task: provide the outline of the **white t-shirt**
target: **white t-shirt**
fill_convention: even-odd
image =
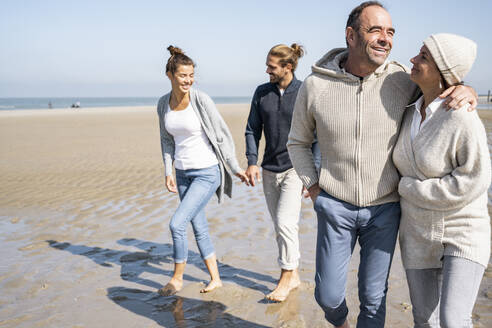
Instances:
[[[165,116],[165,129],[174,137],[175,147],[175,160],[174,162],[175,168],[182,170],[206,168],[218,164],[216,155],[201,125],[199,120],[190,103],[184,110],[174,111],[168,106]]]

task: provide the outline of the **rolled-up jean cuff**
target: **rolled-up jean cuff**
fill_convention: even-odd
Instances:
[[[325,315],[325,318],[328,322],[336,327],[343,325],[347,319],[348,315],[348,308],[345,299],[342,299],[341,303],[333,307],[324,307],[319,299],[320,295],[319,294],[320,290],[316,286],[314,295],[317,302],[323,310]]]
[[[286,270],[294,270],[298,268],[299,266],[299,261],[298,261],[294,263],[283,263],[280,261],[278,261],[278,263],[281,269]]]
[[[214,256],[215,255],[215,251],[212,252],[207,255],[203,257],[203,260],[206,260]]]
[[[177,264],[184,263],[187,261],[184,259],[174,259],[174,263]]]
[[[340,319],[336,321],[334,321],[328,320],[327,316],[325,314],[325,317],[330,323],[336,327],[342,326],[345,322],[347,320],[347,316],[346,316],[342,319]]]

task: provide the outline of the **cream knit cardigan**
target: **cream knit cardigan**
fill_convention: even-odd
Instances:
[[[361,207],[399,201],[397,190],[399,175],[391,159],[392,152],[397,140],[402,118],[406,107],[416,95],[417,87],[410,79],[405,67],[395,62],[388,61],[363,80],[345,71],[340,64],[348,55],[347,49],[334,49],[318,61],[312,68],[313,72],[302,84],[297,97],[287,146],[292,163],[300,178],[307,188],[318,182],[321,188],[334,197]],[[314,138],[314,130],[316,130],[321,154],[321,167],[319,177],[314,163],[311,147]]]
[[[442,264],[441,260],[444,255],[462,257],[479,263],[487,267],[490,253],[490,220],[487,207],[487,190],[491,182],[491,166],[486,134],[482,123],[476,112],[468,113],[465,109],[446,111],[441,105],[412,141],[410,137],[411,124],[416,105],[411,105],[406,112],[398,141],[393,154],[393,160],[402,176],[398,187],[402,212],[400,227],[400,242],[403,264],[406,269],[440,268]]]

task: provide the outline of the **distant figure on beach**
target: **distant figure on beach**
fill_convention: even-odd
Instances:
[[[80,102],[75,102],[77,103],[73,103],[71,106],[71,108],[80,108]]]
[[[52,109],[52,105],[51,101],[49,101],[48,106],[49,109]]]
[[[286,144],[291,123],[295,100],[301,83],[295,76],[294,72],[297,66],[298,60],[304,53],[303,47],[295,43],[290,46],[279,44],[270,49],[266,61],[266,72],[270,77],[270,82],[261,85],[256,89],[252,101],[245,134],[246,142],[246,156],[248,160],[248,167],[246,171],[251,186],[257,185],[255,179],[260,180],[260,170],[257,164],[259,142],[263,132],[265,136],[266,146],[262,163],[263,188],[268,208],[273,221],[279,253],[278,262],[281,269],[280,279],[276,288],[265,297],[269,300],[280,302],[285,300],[291,290],[298,287],[300,283],[298,269],[300,256],[298,232],[298,227],[301,204],[303,185],[292,166],[287,150]]]
[[[316,255],[315,298],[325,313],[325,318],[336,327],[350,327],[347,320],[348,310],[345,300],[348,266],[357,239],[360,245],[360,262],[358,272],[358,283],[360,306],[357,327],[384,327],[385,322],[387,283],[400,220],[400,210],[398,190],[399,174],[392,161],[391,157],[398,135],[405,108],[417,96],[418,88],[409,78],[408,69],[399,63],[386,60],[392,48],[394,32],[390,15],[378,1],[369,1],[361,4],[352,10],[348,18],[345,33],[347,48],[333,49],[321,58],[312,68],[313,72],[302,84],[297,97],[287,147],[294,167],[310,194],[318,218]],[[445,101],[449,106],[459,108],[469,102],[476,107],[476,93],[470,87],[458,86],[445,90],[441,97],[452,95]],[[311,148],[315,135],[315,130],[321,154],[321,168],[319,174],[315,166]]]
[[[166,75],[171,80],[172,90],[159,99],[157,111],[159,118],[162,154],[165,168],[166,188],[173,193],[178,192],[181,201],[169,224],[173,240],[174,274],[170,281],[157,292],[165,296],[174,294],[182,288],[184,270],[188,255],[187,240],[187,225],[191,222],[199,250],[211,277],[210,283],[199,292],[209,292],[222,285],[218,270],[215,251],[209,233],[204,208],[213,195],[217,194],[219,202],[222,201],[224,193],[230,197],[232,189],[232,173],[247,184],[247,178],[236,159],[233,140],[228,128],[209,96],[202,92],[191,88],[194,81],[194,62],[178,48],[169,45],[168,49],[171,55],[166,64]],[[173,162],[176,173],[176,183],[173,177]]]
[[[464,109],[456,111],[447,111],[439,95],[448,87],[458,85],[471,68],[476,56],[476,43],[466,38],[452,34],[435,34],[425,39],[418,55],[411,59],[413,65],[410,77],[419,87],[423,94],[405,113],[399,137],[393,153],[393,162],[402,176],[398,188],[402,213],[400,225],[400,244],[403,264],[406,272],[412,305],[415,327],[473,327],[471,316],[481,281],[490,256],[490,219],[487,206],[488,198],[487,193],[491,180],[491,165],[486,132],[477,112],[469,113]]]

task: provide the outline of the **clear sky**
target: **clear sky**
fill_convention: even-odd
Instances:
[[[167,46],[171,44],[181,47],[197,63],[195,85],[213,96],[250,96],[258,85],[268,80],[265,70],[265,58],[268,51],[274,44],[298,42],[306,47],[307,55],[300,60],[297,75],[301,80],[310,73],[311,65],[331,48],[344,46],[344,29],[348,13],[361,1],[345,0],[341,1],[317,0],[277,1],[258,0],[236,1],[190,1],[62,0],[1,0],[0,8],[0,97],[127,96],[159,96],[169,91],[170,85],[164,74],[164,65],[168,57]],[[478,54],[473,68],[465,80],[482,95],[492,88],[492,22],[492,0],[486,0],[422,0],[404,1],[386,0],[382,2],[391,14],[396,31],[391,58],[410,66],[409,59],[417,53],[424,38],[433,33],[446,32],[460,34],[474,40],[478,45]]]

